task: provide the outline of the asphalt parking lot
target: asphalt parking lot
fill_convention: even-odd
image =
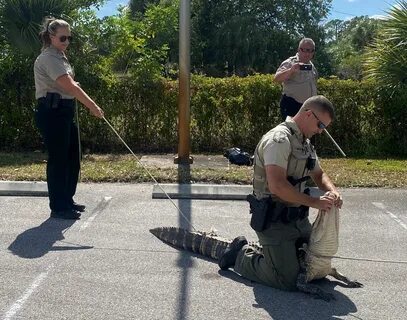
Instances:
[[[99,319],[206,319],[285,319],[407,319],[407,229],[406,190],[372,189],[346,189],[342,191],[345,203],[341,213],[340,244],[337,258],[333,259],[333,265],[344,274],[363,283],[363,288],[352,289],[344,287],[330,277],[316,283],[335,295],[336,300],[328,303],[299,292],[284,292],[248,281],[230,271],[220,271],[216,263],[187,252],[177,250],[163,243],[149,233],[149,229],[160,226],[189,226],[169,200],[152,198],[153,185],[147,184],[79,184],[76,201],[87,204],[87,210],[79,221],[68,221],[49,218],[48,201],[46,197],[0,196],[0,319]],[[249,227],[248,203],[241,201],[180,199],[174,201],[196,229],[206,231],[215,228],[219,235],[231,238],[243,234],[253,241],[256,235]]]

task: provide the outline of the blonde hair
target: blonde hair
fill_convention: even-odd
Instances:
[[[40,38],[42,42],[42,50],[46,49],[47,48],[51,45],[51,40],[50,35],[55,35],[58,29],[61,28],[66,28],[70,29],[70,27],[69,23],[64,20],[60,19],[57,19],[53,17],[45,17],[43,23],[41,32],[39,34]]]

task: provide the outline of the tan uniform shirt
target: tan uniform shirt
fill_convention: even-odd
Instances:
[[[47,92],[59,93],[63,99],[73,99],[74,97],[65,92],[57,83],[56,81],[61,75],[69,74],[73,79],[74,75],[73,70],[64,53],[51,46],[43,50],[41,54],[37,58],[34,64],[34,73],[36,93],[36,99],[46,96]]]
[[[300,70],[296,73],[292,75],[289,79],[283,82],[283,94],[295,99],[297,102],[302,103],[310,97],[317,95],[317,90],[316,83],[318,76],[317,70],[316,69],[312,62],[308,62],[312,65],[312,70]],[[299,62],[298,55],[286,59],[280,66],[276,72],[283,71],[290,69],[292,65]]]
[[[260,198],[266,197],[270,195],[276,200],[281,201],[271,194],[268,187],[265,169],[266,165],[276,165],[283,168],[287,171],[287,176],[291,176],[296,179],[301,178],[309,174],[309,170],[305,168],[306,161],[311,154],[316,159],[314,170],[319,170],[320,166],[318,158],[315,151],[311,145],[309,139],[305,139],[298,127],[291,117],[287,117],[286,121],[271,130],[264,135],[260,141],[255,151],[254,187],[255,194]],[[305,182],[298,186],[300,192],[303,192]],[[292,134],[290,139],[287,133],[287,127]],[[295,207],[298,204],[288,204]]]

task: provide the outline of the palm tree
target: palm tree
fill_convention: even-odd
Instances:
[[[407,85],[407,1],[403,0],[397,3],[390,9],[376,40],[368,50],[365,61],[366,73],[367,77],[375,79],[381,89],[389,90],[393,92],[406,89]]]
[[[72,10],[91,6],[100,3],[102,0],[0,0],[0,30],[2,30],[7,41],[13,49],[24,55],[29,56],[37,54],[41,46],[38,35],[40,31],[42,22],[45,16],[63,17],[64,19],[69,20],[64,14],[69,14]]]

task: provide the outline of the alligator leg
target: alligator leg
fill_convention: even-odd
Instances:
[[[345,276],[337,271],[336,268],[332,268],[331,272],[328,274],[339,280],[345,283],[348,287],[352,288],[356,288],[363,287],[363,284],[357,281],[353,281],[349,279]]]
[[[317,286],[313,284],[309,283],[306,282],[306,274],[303,270],[298,274],[296,286],[297,284],[297,289],[302,292],[313,295],[315,298],[322,299],[328,302],[335,299],[334,295],[325,291]]]

